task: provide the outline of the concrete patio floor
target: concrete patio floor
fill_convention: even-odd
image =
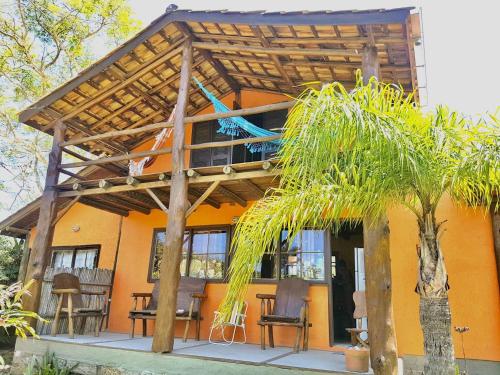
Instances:
[[[128,369],[127,361],[147,354],[154,356],[155,361],[144,359],[143,371],[155,373],[161,368],[161,373],[185,373],[180,369],[175,370],[165,362],[162,368],[161,359],[177,358],[176,365],[181,364],[180,359],[204,360],[204,374],[212,373],[209,368],[217,369],[215,363],[220,362],[233,366],[239,364],[243,366],[251,365],[252,371],[242,367],[237,371],[227,369],[214,371],[213,374],[231,373],[246,374],[268,374],[279,375],[283,369],[283,374],[310,374],[327,372],[337,374],[344,374],[348,373],[345,367],[344,354],[335,352],[318,350],[311,350],[294,353],[292,348],[284,347],[268,348],[261,350],[259,345],[249,344],[234,344],[230,346],[215,345],[205,341],[188,340],[185,344],[181,339],[175,339],[173,353],[166,355],[151,353],[152,337],[136,337],[132,339],[126,334],[102,332],[99,337],[77,335],[73,340],[66,335],[50,336],[43,336],[37,341],[18,343],[19,350],[30,352],[41,352],[43,346],[47,350],[54,351],[59,356],[76,360],[81,359],[82,362],[97,365],[111,365],[113,357],[122,358],[117,360],[124,368]],[[211,361],[209,366],[205,360]],[[194,369],[192,364],[187,367]]]

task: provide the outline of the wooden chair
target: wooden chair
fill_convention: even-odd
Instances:
[[[183,341],[186,342],[191,320],[196,322],[196,334],[195,338],[198,342],[200,338],[201,308],[202,301],[206,296],[204,292],[207,283],[205,279],[186,277],[181,277],[177,294],[177,301],[176,320],[185,321],[185,325]],[[147,336],[147,320],[155,320],[159,293],[159,281],[155,281],[152,293],[133,293],[132,297],[134,300],[132,309],[129,313],[129,319],[131,319],[131,331],[130,335],[133,339],[135,328],[135,320],[142,320],[142,332],[143,336]],[[140,310],[138,308],[138,298],[142,298]]]
[[[273,326],[280,326],[297,327],[294,349],[297,353],[300,349],[300,340],[303,332],[304,335],[303,344],[303,350],[308,350],[308,340],[310,323],[309,318],[309,305],[310,299],[307,297],[309,288],[309,283],[302,279],[290,279],[280,280],[275,295],[269,294],[258,294],[255,296],[261,300],[261,317],[257,324],[261,326],[261,349],[265,350],[265,327],[268,326],[269,342],[270,347],[274,347]]]
[[[87,317],[96,317],[95,336],[99,336],[99,333],[102,328],[103,321],[106,314],[106,301],[101,308],[95,308],[85,307],[82,297],[82,295],[105,295],[106,291],[85,291],[81,289],[79,278],[73,274],[67,273],[55,274],[53,280],[53,288],[52,293],[58,296],[58,302],[51,330],[51,335],[56,336],[59,322],[61,314],[67,314],[68,322],[68,332],[70,338],[74,338],[74,318],[81,318],[80,327],[80,333],[83,333]]]
[[[358,327],[362,327],[361,326],[362,319],[367,317],[366,298],[365,291],[355,291],[353,294],[353,298],[355,305],[355,309],[353,315],[353,317],[356,321]],[[368,339],[364,340],[361,336],[362,333],[368,333],[368,329],[358,328],[346,328],[347,332],[349,332],[351,336],[351,343],[354,347],[359,344],[363,347],[368,348],[369,346]]]

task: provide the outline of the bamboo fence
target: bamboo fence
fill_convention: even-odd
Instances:
[[[99,296],[93,295],[82,295],[85,306],[92,308],[108,308],[108,300],[112,277],[112,271],[108,269],[64,268],[53,268],[47,267],[42,286],[40,305],[38,312],[40,316],[49,322],[38,322],[36,330],[39,335],[49,334],[56,309],[57,303],[57,297],[52,294],[52,284],[54,275],[64,272],[78,276],[83,290],[94,291],[105,291],[108,293]],[[93,333],[99,318],[93,317],[88,317],[85,322],[85,326],[81,327],[80,317],[75,319],[75,329],[76,333]],[[60,319],[57,333],[67,333],[68,319],[63,315]]]

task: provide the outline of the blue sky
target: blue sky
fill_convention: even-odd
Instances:
[[[500,34],[500,24],[497,19],[500,12],[500,2],[480,0],[469,1],[433,0],[407,1],[387,0],[325,0],[310,0],[306,1],[286,0],[253,0],[249,1],[217,0],[206,1],[194,0],[130,0],[132,7],[145,26],[162,13],[169,4],[173,2],[183,9],[275,10],[333,10],[390,8],[412,6],[423,11],[423,28],[425,40],[425,61],[423,50],[418,51],[418,64],[426,63],[427,81],[422,68],[419,72],[419,84],[428,87],[422,92],[423,104],[433,107],[438,104],[446,104],[462,112],[473,115],[487,111],[495,111],[500,104],[500,76],[496,67],[500,60],[500,50],[497,38]]]

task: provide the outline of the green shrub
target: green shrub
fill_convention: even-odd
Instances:
[[[71,367],[67,366],[64,360],[62,363],[56,358],[55,353],[46,352],[40,360],[35,357],[33,357],[25,371],[24,375],[69,375],[76,368],[77,364]]]

